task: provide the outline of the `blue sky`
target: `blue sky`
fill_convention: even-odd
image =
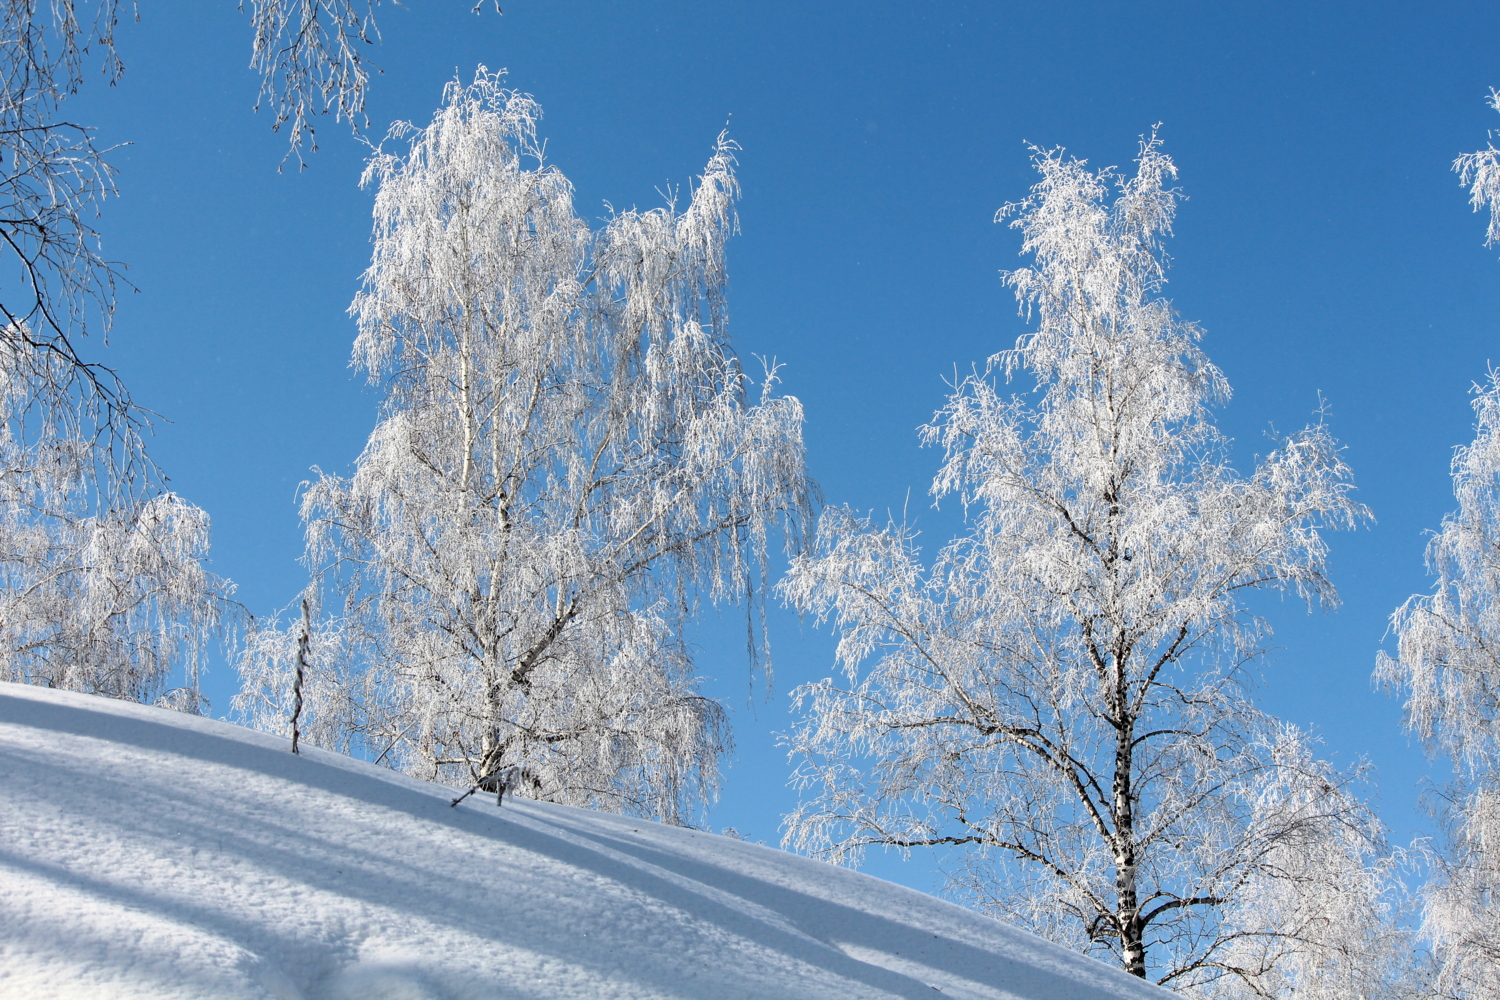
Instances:
[[[1236,390],[1219,417],[1246,469],[1267,431],[1304,425],[1323,395],[1375,526],[1332,538],[1332,573],[1346,603],[1337,613],[1308,615],[1293,601],[1264,604],[1277,636],[1258,693],[1266,708],[1316,730],[1339,762],[1366,755],[1379,767],[1382,811],[1398,842],[1429,828],[1416,806],[1419,781],[1434,771],[1399,728],[1399,704],[1368,681],[1390,610],[1425,583],[1422,536],[1453,506],[1447,469],[1452,447],[1473,436],[1466,391],[1499,356],[1500,266],[1448,165],[1500,123],[1483,99],[1500,78],[1495,48],[1500,9],[1490,4],[1272,3],[707,3],[507,0],[505,16],[469,14],[467,2],[410,1],[383,9],[370,116],[375,136],[393,119],[428,120],[446,81],[486,63],[543,103],[549,158],[573,180],[584,215],[603,216],[604,204],[653,206],[665,186],[690,181],[725,122],[741,146],[742,233],[730,250],[732,332],[740,351],[782,361],[785,389],[805,402],[810,466],[830,501],[882,512],[908,503],[936,547],[955,527],[954,513],[927,510],[926,488],[940,456],[918,447],[915,431],[944,400],[944,377],[1012,344],[1024,327],[996,274],[1016,263],[1017,236],[991,217],[1032,183],[1025,142],[1064,147],[1097,165],[1129,164],[1139,135],[1158,122],[1184,188],[1168,292],[1181,313],[1207,329],[1205,347]],[[356,186],[365,150],[329,121],[306,171],[276,169],[286,146],[254,104],[247,17],[230,3],[144,2],[141,21],[119,31],[126,76],[114,89],[92,80],[66,110],[114,144],[121,191],[100,220],[108,256],[127,262],[139,293],[124,296],[109,349],[89,348],[121,371],[139,401],[165,416],[151,448],[178,491],[214,517],[214,564],[257,615],[279,608],[304,584],[294,491],[311,466],[346,470],[372,425],[378,399],[346,366],[354,327],[344,312],[367,260],[371,195]],[[700,668],[733,709],[740,751],[713,822],[771,842],[793,798],[772,733],[788,724],[786,692],[830,671],[831,639],[783,613],[774,616],[775,697],[748,702],[741,626],[730,612],[702,626]],[[875,864],[877,873],[925,887],[930,861]],[[221,666],[206,685],[219,713],[226,709],[234,678]]]

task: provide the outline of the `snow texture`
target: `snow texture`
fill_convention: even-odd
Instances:
[[[862,874],[712,834],[538,802],[472,799],[450,809],[451,790],[314,748],[293,757],[285,739],[163,709],[16,684],[0,684],[0,995],[9,998],[256,998],[286,1000],[463,1000],[467,998],[882,998],[977,997],[1073,1000],[1167,997],[1167,992],[984,916]]]

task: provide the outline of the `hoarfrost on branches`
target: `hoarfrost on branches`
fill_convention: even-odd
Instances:
[[[1500,662],[1496,652],[1500,640],[1500,375],[1492,373],[1488,384],[1475,390],[1477,433],[1473,443],[1456,450],[1451,467],[1457,506],[1427,545],[1427,567],[1436,580],[1432,593],[1414,596],[1392,614],[1391,629],[1397,639],[1397,655],[1378,654],[1376,679],[1406,694],[1406,725],[1434,752],[1450,756],[1456,768],[1455,783],[1432,794],[1430,801],[1446,830],[1445,849],[1434,854],[1435,872],[1424,892],[1424,930],[1434,944],[1438,965],[1437,984],[1441,995],[1482,1000],[1500,997],[1500,904],[1500,781],[1495,780],[1500,759]]]
[[[1486,246],[1493,246],[1500,241],[1500,153],[1491,140],[1485,149],[1461,155],[1454,160],[1453,169],[1460,176],[1460,182],[1470,190],[1471,204],[1475,212],[1489,209],[1490,220],[1486,236]],[[1500,112],[1500,90],[1492,90],[1488,104]]]
[[[797,399],[776,395],[774,370],[757,388],[743,372],[725,334],[723,249],[736,224],[735,145],[722,136],[686,207],[618,212],[596,233],[577,218],[567,178],[543,161],[536,103],[481,68],[472,85],[451,84],[430,126],[397,125],[388,141],[406,143],[404,154],[380,152],[370,161],[365,182],[377,186],[373,260],[351,309],[358,323],[354,362],[387,390],[383,414],[350,478],[322,473],[304,494],[308,562],[317,575],[317,592],[359,665],[321,711],[338,732],[308,739],[348,741],[408,772],[465,786],[513,773],[523,795],[685,822],[714,792],[729,733],[721,706],[699,694],[683,626],[701,602],[747,601],[760,601],[774,535],[793,548],[810,505]],[[282,652],[244,663],[267,722],[285,694],[286,637],[262,639]]]
[[[829,679],[797,691],[804,718],[789,738],[804,801],[787,820],[787,844],[837,862],[856,863],[868,847],[950,847],[958,861],[952,887],[1000,915],[1082,950],[1109,954],[1128,971],[1201,996],[1252,992],[1354,959],[1328,907],[1362,912],[1378,924],[1384,903],[1376,867],[1381,828],[1355,793],[1360,771],[1340,772],[1312,756],[1306,736],[1257,712],[1243,688],[1242,667],[1259,653],[1268,628],[1244,607],[1245,592],[1269,588],[1331,607],[1323,529],[1352,527],[1365,519],[1337,445],[1321,422],[1281,441],[1248,478],[1234,473],[1208,408],[1228,398],[1229,385],[1199,348],[1200,330],[1179,320],[1160,293],[1175,202],[1175,168],[1154,137],[1143,142],[1134,177],[1094,170],[1058,151],[1034,151],[1041,178],[1025,201],[1005,207],[1035,265],[1004,275],[1035,330],[959,386],[922,436],[947,454],[932,491],[963,502],[973,528],[924,564],[907,525],[879,526],[844,508],[824,510],[814,553],[797,558],[779,588],[789,603],[838,628],[837,660],[847,683]],[[1002,395],[996,376],[1021,371],[1036,382],[1032,397]]]
[[[4,358],[34,383],[33,416],[84,424],[69,432],[99,438],[105,471],[126,482],[154,473],[145,457],[140,434],[147,421],[114,371],[81,355],[79,340],[93,331],[107,336],[113,319],[117,287],[126,283],[122,265],[104,256],[95,223],[105,198],[115,193],[114,174],[90,127],[62,117],[64,100],[79,89],[94,58],[106,82],[117,82],[124,68],[116,52],[115,34],[121,15],[134,16],[137,10],[116,0],[3,0],[0,4],[0,257],[7,273],[0,273],[0,340],[5,342]],[[252,0],[253,65],[261,71],[263,94],[271,100],[278,125],[289,120],[293,151],[311,134],[310,118],[323,111],[354,122],[363,107],[369,75],[360,45],[373,37],[372,5],[361,8],[352,0]]]
[[[346,622],[329,618],[309,633],[308,664],[302,690],[303,707],[299,727],[302,739],[325,748],[352,755],[362,749],[361,735],[366,731],[366,699],[375,694],[367,685],[369,677],[356,675]],[[279,616],[252,623],[234,661],[241,678],[241,688],[230,703],[233,716],[251,728],[291,737],[291,714],[287,708],[295,702],[293,689],[301,631],[301,619],[296,616],[283,628]],[[384,761],[379,749],[372,756],[378,761]]]
[[[167,491],[143,444],[149,420],[114,372],[80,353],[81,337],[109,333],[124,266],[105,257],[95,223],[105,199],[115,192],[113,172],[91,128],[63,117],[63,102],[80,88],[93,59],[111,84],[124,72],[114,44],[118,21],[137,10],[116,0],[0,0],[0,263],[0,460],[0,677],[142,700],[151,699],[180,667],[184,684],[163,696],[176,707],[200,709],[197,675],[206,642],[231,606],[231,586],[204,570],[209,528],[205,513]],[[326,111],[353,123],[365,100],[368,76],[358,44],[373,38],[372,8],[347,0],[253,0],[254,60],[279,125],[290,120],[293,151],[311,134],[310,117]]]
[[[224,614],[236,610],[229,597],[234,588],[205,569],[210,528],[207,514],[173,494],[100,494],[95,442],[63,431],[43,413],[51,403],[37,400],[37,383],[24,374],[47,357],[10,364],[16,341],[0,343],[0,406],[6,416],[0,423],[0,678],[138,701],[160,700],[171,707],[196,712],[205,706],[198,689],[198,675],[208,643],[219,630]],[[163,694],[162,687],[178,673],[183,683]]]
[[[251,21],[254,34],[251,66],[261,74],[261,100],[271,108],[274,130],[288,125],[289,155],[300,156],[304,141],[316,150],[314,119],[320,115],[331,115],[335,122],[346,121],[356,130],[366,123],[364,112],[372,66],[364,48],[381,39],[375,16],[378,0],[250,0]],[[476,14],[485,6],[484,0],[472,5]]]
[[[0,337],[9,377],[30,379],[37,392],[28,402],[43,419],[103,424],[106,442],[119,450],[111,456],[128,476],[140,462],[140,416],[119,379],[108,369],[82,359],[76,341],[94,328],[106,334],[113,316],[115,289],[123,279],[120,266],[103,257],[93,222],[105,197],[114,192],[112,171],[94,140],[92,129],[59,118],[61,102],[81,85],[90,43],[98,40],[105,77],[113,82],[123,70],[114,49],[114,31],[122,8],[117,0],[41,2],[37,0],[7,0],[0,7],[0,234],[6,273],[0,273]],[[88,428],[67,428],[80,436]]]

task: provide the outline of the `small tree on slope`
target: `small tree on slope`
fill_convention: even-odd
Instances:
[[[1005,276],[1037,328],[958,388],[923,437],[947,452],[932,492],[961,498],[974,526],[923,567],[910,528],[874,525],[843,508],[824,511],[814,554],[797,558],[780,591],[795,606],[839,628],[838,660],[851,686],[825,680],[797,692],[806,715],[790,739],[804,801],[787,821],[787,843],[839,862],[854,862],[867,847],[953,847],[960,863],[953,886],[1000,915],[1081,950],[1107,952],[1128,972],[1198,994],[1297,990],[1310,997],[1378,974],[1367,953],[1383,946],[1379,873],[1367,864],[1380,844],[1378,822],[1350,790],[1355,778],[1313,757],[1306,736],[1259,713],[1244,694],[1241,667],[1258,653],[1268,628],[1243,607],[1247,590],[1287,590],[1314,604],[1334,604],[1320,529],[1350,527],[1365,519],[1334,441],[1320,424],[1285,439],[1248,479],[1234,474],[1207,408],[1229,396],[1225,379],[1198,348],[1200,334],[1159,297],[1176,194],[1166,184],[1176,171],[1154,138],[1143,143],[1135,177],[1095,171],[1055,150],[1034,155],[1041,178],[1026,201],[1006,207],[1036,264]],[[1000,395],[994,371],[1034,378],[1037,401]],[[1346,928],[1335,927],[1333,914],[1364,914]]]
[[[725,336],[723,250],[735,224],[734,145],[721,139],[686,209],[620,212],[595,234],[575,214],[568,180],[541,160],[536,104],[482,69],[469,87],[452,84],[430,127],[397,126],[392,137],[411,141],[406,156],[376,155],[365,177],[378,185],[373,260],[352,310],[359,323],[354,362],[388,387],[384,413],[351,477],[324,475],[304,494],[309,560],[344,638],[313,643],[359,651],[358,698],[339,702],[370,752],[426,778],[469,784],[507,768],[522,795],[682,821],[713,791],[728,733],[721,707],[698,694],[683,626],[699,602],[759,598],[772,534],[784,529],[790,545],[809,506],[798,401],[774,395],[769,377],[757,403]]]
[[[1427,547],[1427,568],[1437,579],[1431,594],[1412,597],[1394,613],[1390,622],[1397,641],[1397,657],[1378,654],[1376,679],[1407,693],[1405,725],[1423,739],[1430,752],[1448,754],[1457,769],[1454,783],[1431,797],[1447,832],[1445,849],[1435,855],[1435,876],[1425,890],[1424,929],[1434,944],[1438,965],[1438,985],[1441,995],[1484,1000],[1500,997],[1500,817],[1500,546],[1500,377],[1492,373],[1489,385],[1475,392],[1478,432],[1472,443],[1455,451],[1451,471],[1459,509],[1447,516]]]

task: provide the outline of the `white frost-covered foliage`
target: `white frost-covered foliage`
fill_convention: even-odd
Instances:
[[[13,359],[16,341],[0,341],[0,590],[0,678],[136,701],[160,700],[173,707],[196,712],[203,706],[196,681],[206,647],[217,631],[233,587],[206,570],[210,530],[207,513],[172,494],[101,490],[94,442],[58,425],[56,407],[32,377],[38,365],[66,366],[67,359]],[[183,683],[163,694],[163,687],[176,675]]]
[[[124,266],[105,257],[95,222],[105,199],[115,193],[114,172],[91,129],[62,111],[64,103],[96,71],[113,85],[125,71],[115,43],[118,22],[140,12],[125,0],[0,0],[0,339],[11,361],[23,363],[36,391],[35,405],[49,407],[53,415],[90,423],[105,471],[127,480],[149,471],[141,434],[150,416],[136,408],[117,373],[82,356],[83,336],[109,333],[118,285],[126,282]],[[312,121],[322,113],[356,124],[362,117],[368,82],[367,45],[379,37],[372,17],[379,0],[248,0],[253,30],[252,64],[261,74],[262,96],[272,108],[274,128],[288,123],[292,153],[312,137]]]
[[[302,704],[298,726],[302,740],[352,756],[364,749],[360,736],[365,731],[366,701],[379,693],[371,690],[371,676],[358,674],[346,622],[329,618],[308,633],[307,663],[301,692]],[[279,615],[268,620],[251,623],[243,645],[238,649],[235,665],[241,677],[241,688],[231,702],[232,713],[241,723],[255,729],[290,737],[298,650],[303,632],[299,616],[283,628]],[[373,756],[384,761],[380,749]]]
[[[1243,883],[1237,887],[1223,921],[1229,942],[1217,959],[1222,969],[1237,972],[1194,993],[1218,997],[1270,997],[1288,1000],[1395,1000],[1422,995],[1419,982],[1422,971],[1407,926],[1404,852],[1378,852],[1384,832],[1370,808],[1342,786],[1328,763],[1315,759],[1308,738],[1291,726],[1281,725],[1274,742],[1264,747],[1267,763],[1251,793],[1251,822],[1241,842],[1260,854],[1240,860]]]
[[[1353,526],[1364,518],[1336,443],[1320,423],[1286,439],[1246,478],[1232,471],[1208,408],[1230,394],[1224,378],[1200,350],[1198,328],[1180,321],[1159,293],[1176,199],[1173,164],[1153,138],[1142,145],[1135,177],[1095,170],[1056,151],[1035,153],[1041,179],[1027,200],[1007,207],[1035,265],[1005,275],[1036,329],[960,385],[923,436],[947,453],[932,492],[961,499],[973,528],[924,564],[906,525],[880,527],[844,508],[824,511],[814,554],[797,558],[780,591],[795,606],[837,626],[842,674],[797,692],[805,716],[790,740],[804,800],[787,822],[787,844],[835,861],[855,863],[868,847],[948,846],[957,860],[953,887],[979,904],[1061,943],[1110,956],[1127,970],[1199,996],[1256,993],[1271,983],[1311,982],[1362,945],[1349,934],[1380,920],[1377,820],[1352,792],[1358,777],[1313,758],[1303,734],[1259,714],[1245,694],[1239,668],[1259,652],[1268,628],[1243,607],[1245,591],[1275,589],[1326,606],[1335,602],[1320,530]],[[1034,395],[1004,396],[995,374],[1021,371],[1036,382]]]
[[[1493,246],[1500,241],[1500,150],[1495,147],[1492,137],[1485,149],[1461,155],[1454,160],[1453,169],[1460,177],[1461,184],[1469,188],[1473,211],[1478,212],[1488,209],[1491,215],[1486,238],[1486,246]],[[1500,90],[1492,90],[1488,104],[1500,112]]]
[[[378,154],[365,177],[377,186],[373,260],[351,310],[358,322],[354,362],[388,390],[383,414],[350,478],[324,474],[304,494],[309,563],[355,667],[323,711],[350,735],[317,735],[319,743],[355,738],[363,751],[422,777],[467,785],[500,772],[521,795],[683,822],[713,794],[729,733],[721,706],[700,695],[682,625],[701,601],[760,600],[771,541],[779,531],[792,546],[809,504],[798,401],[750,383],[728,345],[724,309],[724,246],[735,226],[734,145],[721,138],[685,210],[621,211],[595,233],[575,214],[571,184],[542,158],[536,103],[481,68],[472,86],[449,85],[445,103],[428,127],[397,126],[391,139],[410,142],[405,155]],[[285,675],[253,668],[261,691],[286,691]]]
[[[1427,569],[1438,579],[1431,594],[1412,597],[1392,615],[1391,626],[1397,640],[1397,656],[1378,655],[1376,679],[1406,694],[1406,725],[1434,752],[1451,756],[1457,771],[1455,783],[1432,798],[1447,831],[1445,850],[1435,856],[1435,876],[1425,890],[1424,930],[1431,937],[1439,963],[1438,986],[1442,995],[1487,1000],[1500,997],[1500,847],[1500,688],[1500,375],[1492,374],[1489,384],[1476,392],[1474,403],[1479,428],[1474,442],[1455,451],[1451,471],[1459,509],[1447,516],[1427,547]]]

